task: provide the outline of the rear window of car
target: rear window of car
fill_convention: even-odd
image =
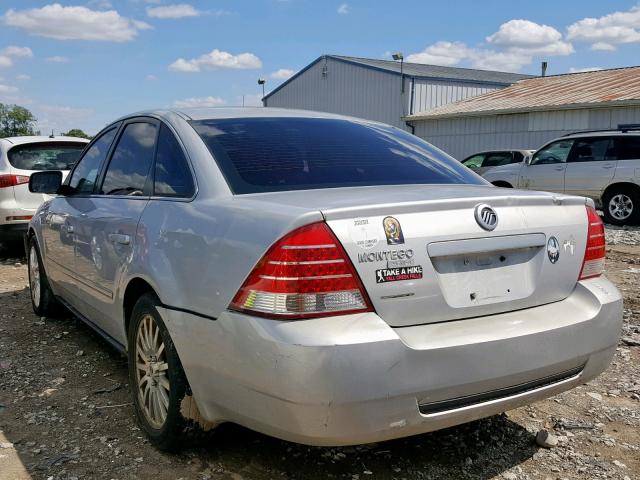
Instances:
[[[191,121],[191,125],[204,141],[216,160],[232,191],[237,194],[340,187],[406,184],[485,184],[482,180],[457,161],[415,136],[397,129],[376,124],[336,119],[304,118],[240,118]]]
[[[35,143],[18,145],[10,149],[7,154],[9,162],[14,168],[18,169],[39,171],[40,170],[70,170],[78,159],[87,143],[61,142],[48,142],[46,143]]]

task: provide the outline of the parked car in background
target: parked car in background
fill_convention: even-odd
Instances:
[[[490,169],[498,166],[521,163],[525,157],[531,155],[535,150],[518,149],[520,150],[495,150],[477,153],[464,159],[461,163],[475,172],[481,175],[485,173]]]
[[[602,275],[605,255],[604,228],[590,200],[581,197],[508,190],[495,187],[419,137],[386,125],[324,113],[266,108],[221,108],[137,113],[110,124],[89,145],[62,186],[59,171],[32,174],[31,191],[60,194],[41,206],[31,221],[27,241],[29,282],[33,309],[38,316],[53,315],[62,303],[128,356],[132,400],[141,429],[160,448],[176,448],[190,419],[204,419],[210,426],[232,421],[279,438],[314,445],[343,445],[376,442],[435,430],[493,415],[566,390],[593,379],[607,367],[617,346],[622,322],[622,300],[617,288]]]
[[[519,164],[507,165],[494,168],[484,174],[484,178],[497,186],[503,187],[538,190],[586,196],[593,199],[602,210],[606,221],[614,225],[640,224],[640,130],[622,126],[619,130],[584,132],[567,135],[550,142],[539,149],[527,160]]]
[[[29,221],[38,207],[48,196],[30,193],[28,187],[30,175],[35,171],[50,170],[60,170],[66,174],[79,157],[89,140],[72,137],[23,136],[23,137],[0,138],[0,242],[19,240],[26,233]]]

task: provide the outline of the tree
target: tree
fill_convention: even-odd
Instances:
[[[92,137],[85,133],[83,130],[79,129],[70,129],[68,132],[60,134],[63,136],[78,137],[80,138],[91,139]]]
[[[0,103],[0,137],[6,137],[26,135],[33,135],[36,133],[34,128],[36,120],[35,116],[26,108],[16,105],[7,105]]]

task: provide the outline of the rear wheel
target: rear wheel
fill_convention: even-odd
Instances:
[[[156,308],[159,302],[155,295],[145,293],[136,303],[133,309],[128,336],[129,378],[138,422],[149,438],[151,443],[163,450],[175,450],[187,426],[187,422],[180,412],[181,403],[187,392],[187,381],[171,338]]]
[[[614,188],[606,192],[602,200],[604,217],[608,224],[623,225],[636,224],[640,223],[640,193],[635,189],[628,187]]]
[[[60,313],[62,306],[55,297],[52,291],[44,268],[35,235],[29,240],[28,255],[28,269],[30,292],[32,307],[35,314],[42,317],[53,317]]]

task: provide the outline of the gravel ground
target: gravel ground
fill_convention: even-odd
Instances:
[[[127,384],[126,361],[83,324],[73,319],[53,320],[35,317],[30,307],[24,258],[16,258],[20,250],[0,252],[0,480],[19,479],[233,479],[346,479],[350,480],[387,479],[572,479],[583,478],[640,479],[640,229],[608,228],[608,275],[625,295],[625,319],[623,336],[612,365],[606,373],[586,385],[544,401],[497,416],[439,432],[383,443],[347,448],[324,448],[308,447],[273,439],[234,425],[224,425],[208,435],[187,441],[181,454],[163,454],[150,447],[135,423]],[[550,449],[536,445],[536,433],[544,429],[552,433]]]

